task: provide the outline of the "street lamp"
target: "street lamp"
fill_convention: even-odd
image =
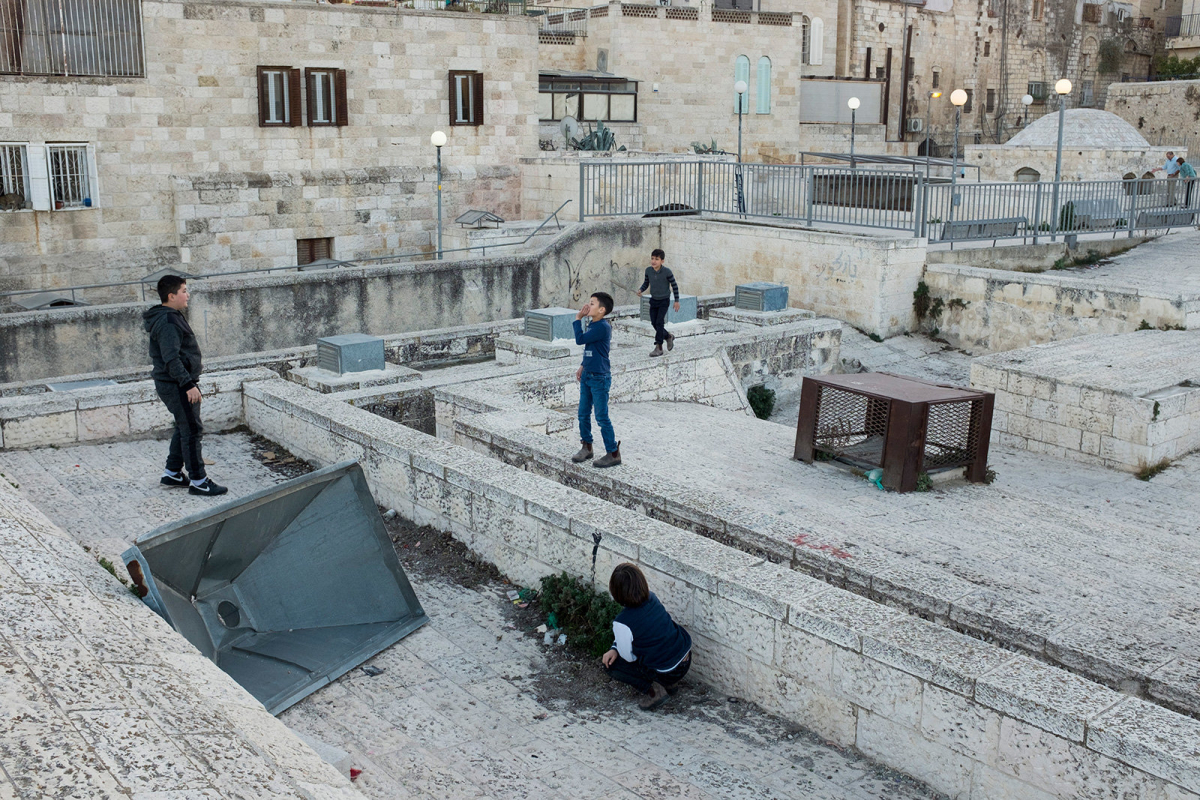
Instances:
[[[941,97],[943,92],[937,91],[932,91],[928,93],[929,101],[927,108],[927,116],[925,128],[926,137],[925,142],[926,156],[926,182],[928,183],[930,176],[930,164],[929,160],[931,155],[930,151],[931,145],[930,132],[931,134],[931,123],[932,101]]]
[[[1025,94],[1021,99],[1021,101],[1024,106],[1024,116],[1022,122],[1022,127],[1028,124],[1028,113],[1029,107],[1035,100],[1031,94]]]
[[[743,98],[748,89],[748,84],[744,81],[738,80],[735,84],[734,88],[737,95],[738,123],[738,162],[741,163],[742,159],[742,118]]]
[[[861,104],[860,99],[856,97],[852,97],[847,100],[847,105],[850,110],[852,115],[851,126],[850,153],[850,165],[852,169],[856,168],[855,151],[855,136],[856,112]]]
[[[442,183],[441,148],[447,144],[447,137],[445,133],[439,130],[434,132],[430,138],[431,144],[436,148],[437,156],[437,259],[442,259]]]
[[[1061,177],[1061,164],[1066,104],[1066,96],[1072,91],[1072,83],[1064,77],[1056,83],[1054,88],[1059,97],[1059,115],[1054,188],[1053,193],[1053,206],[1055,217],[1054,231],[1057,233],[1059,212],[1058,206]],[[1056,240],[1052,234],[1052,241]]]
[[[953,221],[954,209],[959,200],[956,190],[958,167],[959,134],[962,108],[969,98],[965,90],[957,89],[950,94],[950,101],[955,107],[955,125],[953,146],[951,204],[948,213],[948,220]]]

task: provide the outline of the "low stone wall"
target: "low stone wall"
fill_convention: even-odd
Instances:
[[[3,688],[5,721],[0,730],[5,769],[0,773],[0,797],[158,798],[179,797],[264,797],[330,800],[363,800],[344,776],[324,761],[254,698],[105,571],[96,560],[0,477],[0,684]]]
[[[724,692],[738,695],[842,745],[854,747],[951,795],[975,800],[1088,796],[1187,797],[1200,789],[1200,761],[1190,744],[1200,737],[1199,722],[870,601],[778,565],[426,435],[279,379],[246,385],[246,419],[253,430],[320,464],[358,458],[378,499],[413,520],[450,532],[514,581],[527,585],[558,570],[589,577],[600,590],[615,563],[632,560],[643,568],[657,594],[694,636],[694,675]]]
[[[662,218],[662,245],[668,255],[666,261],[686,292],[698,294],[726,291],[740,283],[762,280],[783,283],[790,287],[790,305],[844,321],[864,331],[886,337],[914,329],[916,321],[912,309],[912,295],[925,268],[925,241],[908,237],[891,238],[822,232],[793,227],[722,222],[692,217]]]
[[[17,449],[145,437],[173,430],[173,418],[157,395],[153,380],[132,383],[39,394],[0,398],[0,449]],[[276,376],[270,369],[252,369],[205,374],[198,383],[202,396],[202,419],[205,429],[210,432],[228,430],[243,424],[242,387],[246,381],[257,381]]]
[[[1200,109],[1200,80],[1177,80],[1139,83],[1115,83],[1109,86],[1104,110],[1117,114],[1134,126],[1152,144],[1173,148],[1178,155],[1189,155],[1180,145],[1195,138],[1200,131],[1196,116]]]
[[[939,335],[952,345],[976,354],[1004,351],[1091,334],[1132,332],[1144,322],[1155,328],[1200,326],[1200,301],[1164,293],[1153,293],[1140,289],[1105,286],[1089,280],[1046,274],[1015,273],[950,264],[929,264],[924,277],[932,299],[943,300],[942,315],[928,323],[939,328]]]
[[[992,432],[1002,445],[1132,472],[1181,457],[1200,447],[1200,386],[1192,386],[1190,376],[1200,374],[1200,360],[1196,356],[1200,340],[1199,332],[1146,331],[1118,336],[1092,336],[1040,348],[990,356],[972,362],[971,386],[996,393]]]
[[[633,302],[650,250],[659,245],[658,219],[591,223],[565,232],[536,253],[509,257],[286,273],[195,282],[188,316],[207,358],[315,344],[317,337],[347,333],[399,333],[519,318],[528,309],[555,305],[573,307],[593,291],[605,288],[621,303]],[[131,303],[0,315],[0,383],[101,371],[115,365],[143,365],[149,361],[141,316],[148,304]]]
[[[1019,272],[1041,273],[1053,268],[1060,259],[1069,259],[1091,251],[1104,256],[1120,253],[1151,240],[1156,237],[1137,236],[1132,238],[1122,237],[1114,239],[1090,239],[1080,243],[1076,250],[1069,250],[1065,242],[1041,242],[1037,244],[1004,244],[994,247],[961,248],[953,251],[944,245],[938,249],[929,249],[926,260],[930,264],[949,264]]]

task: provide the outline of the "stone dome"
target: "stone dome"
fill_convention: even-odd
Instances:
[[[1099,109],[1081,109],[1066,109],[1063,130],[1063,141],[1064,147],[1122,150],[1141,150],[1151,147],[1146,139],[1129,123],[1115,114]],[[1034,121],[1008,141],[1005,146],[1056,149],[1058,132],[1058,113],[1051,112]]]

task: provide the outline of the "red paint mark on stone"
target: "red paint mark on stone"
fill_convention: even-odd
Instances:
[[[811,541],[809,535],[805,534],[800,534],[791,541],[795,544],[817,551],[827,553],[836,558],[843,559],[849,559],[853,557],[851,553],[835,545],[815,541]]]

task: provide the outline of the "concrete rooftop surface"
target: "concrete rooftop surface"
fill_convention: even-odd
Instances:
[[[373,678],[356,669],[284,712],[279,719],[294,731],[344,751],[360,774],[353,786],[369,798],[411,798],[804,798],[846,800],[936,797],[927,787],[691,680],[659,713],[641,712],[627,687],[607,682],[589,659],[573,658],[524,631],[499,581],[469,585],[421,568],[419,558],[408,574],[431,622],[367,663],[385,670]],[[97,554],[113,559],[138,535],[166,521],[210,507],[214,501],[158,486],[165,441],[144,441],[0,452],[0,473],[63,530]],[[71,785],[81,752],[90,752],[73,727],[89,732],[83,710],[53,723],[36,719],[0,731],[0,798],[80,795],[31,789],[45,780],[58,789]],[[54,621],[50,606],[26,606],[32,616],[19,625],[10,618],[0,629],[0,692],[11,699],[16,675],[42,681],[48,702],[73,710],[77,692],[64,683],[47,680],[46,660],[23,654],[47,647],[36,642]],[[127,770],[144,769],[147,787],[168,768],[180,791],[133,794],[148,799],[293,796],[266,776],[260,795],[218,786],[203,789],[207,763],[196,760],[201,741],[165,768],[163,751],[143,743]],[[229,484],[231,500],[287,478],[264,463],[264,442],[238,433],[205,437],[213,477]],[[82,662],[79,652],[59,646],[53,650],[54,668],[73,681],[91,671],[91,691],[118,695],[133,666],[106,667]],[[158,670],[163,692],[179,696],[174,712],[185,726],[191,686],[170,671]],[[140,716],[139,705],[156,720],[165,710],[139,698],[129,700],[113,721]],[[127,609],[133,599],[96,567],[91,576]],[[64,741],[36,760],[21,744],[62,736]],[[88,797],[120,797],[118,786],[97,782]],[[16,575],[1,563],[5,597],[10,597]],[[150,614],[149,624],[158,635],[176,639]],[[178,638],[174,646],[182,654],[192,648]],[[254,753],[246,753],[238,763],[254,764]]]

